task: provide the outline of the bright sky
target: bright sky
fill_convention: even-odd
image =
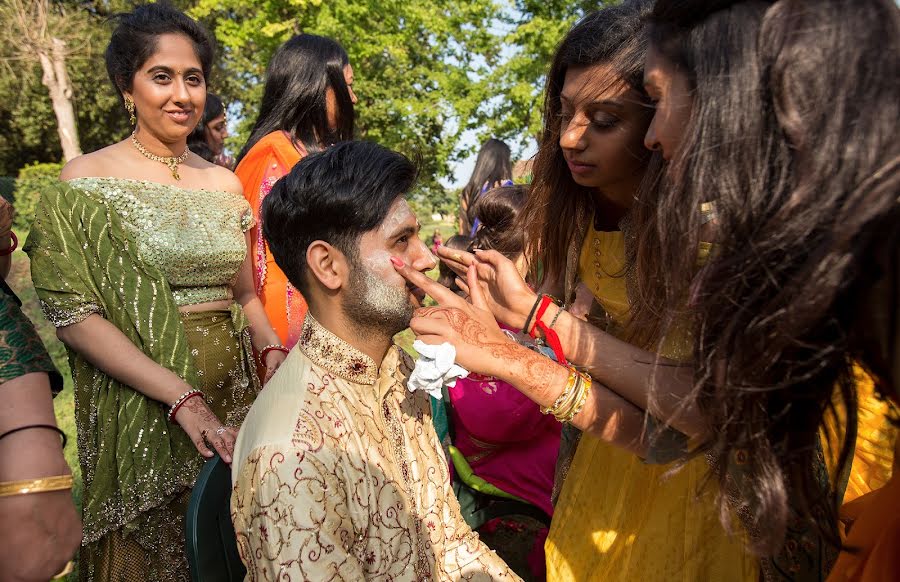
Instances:
[[[477,139],[477,131],[467,131],[462,136],[459,144],[461,149],[473,149],[475,153],[455,164],[451,165],[451,177],[438,180],[443,186],[454,189],[461,188],[467,183],[473,170],[480,144]],[[529,139],[528,144],[520,156],[516,157],[515,152],[516,148],[513,143],[509,142],[514,152],[513,164],[522,159],[529,159],[537,152],[537,144],[533,139]],[[501,35],[511,31],[507,25],[501,22],[495,22],[491,29],[494,34]],[[511,1],[506,9],[510,11],[509,16],[514,20],[521,20],[521,15]],[[508,59],[513,55],[512,47],[505,46],[501,49],[500,58],[502,62]]]

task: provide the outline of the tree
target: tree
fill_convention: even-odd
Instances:
[[[4,58],[8,67],[14,62],[39,64],[42,72],[41,80],[49,95],[57,123],[57,129],[64,160],[69,160],[81,154],[81,150],[73,101],[73,88],[67,69],[67,60],[73,52],[77,52],[83,48],[81,34],[84,29],[84,20],[77,15],[71,15],[59,4],[51,4],[50,0],[2,0],[0,7],[0,22],[5,24],[0,31],[7,46],[12,49]]]
[[[355,70],[359,135],[404,152],[421,160],[423,188],[440,189],[437,179],[447,173],[460,136],[478,103],[470,98],[476,88],[470,77],[486,76],[490,62],[483,57],[496,52],[496,37],[490,31],[490,24],[500,11],[494,0],[327,0],[272,0],[252,6],[243,0],[199,0],[191,13],[210,25],[218,40],[225,79],[213,79],[214,89],[232,99],[244,119],[236,143],[243,142],[257,113],[265,67],[276,47],[296,33],[308,32],[336,38],[347,50]]]
[[[229,148],[240,149],[257,114],[266,65],[275,49],[290,36],[301,31],[327,35],[339,40],[347,49],[356,70],[356,88],[361,100],[357,108],[360,137],[377,141],[421,160],[422,196],[436,201],[444,195],[437,179],[450,173],[450,163],[469,154],[459,142],[464,131],[475,131],[479,137],[494,136],[523,144],[539,129],[542,81],[556,44],[575,19],[596,4],[578,0],[268,0],[259,3],[242,0],[174,0],[175,5],[201,20],[217,38],[218,50],[209,89],[223,97],[240,125],[229,141]],[[39,5],[46,7],[47,30],[65,42],[65,67],[69,88],[60,94],[70,96],[77,136],[84,151],[92,151],[126,137],[130,128],[120,99],[106,75],[101,56],[112,29],[104,18],[133,8],[139,0],[0,0],[0,26],[5,40],[0,49],[0,115],[0,175],[15,175],[20,167],[33,162],[56,162],[64,157],[55,102],[40,82],[45,73],[35,51],[22,49],[24,37],[14,30],[11,7],[33,10]],[[39,30],[29,18],[29,35]]]
[[[578,0],[514,0],[512,9],[505,12],[499,19],[503,29],[501,45],[507,47],[507,54],[500,65],[494,69],[483,85],[489,92],[481,98],[481,104],[470,123],[472,129],[480,130],[480,137],[494,137],[511,140],[522,146],[531,139],[537,139],[541,126],[541,113],[544,83],[555,49],[570,27],[588,11],[600,9],[605,5],[617,4],[619,0],[594,1]]]

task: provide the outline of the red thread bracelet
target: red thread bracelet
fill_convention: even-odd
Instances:
[[[0,250],[0,256],[7,256],[13,253],[17,249],[18,245],[18,239],[16,235],[13,231],[10,231],[10,234],[12,241],[11,245],[8,248]]]
[[[542,318],[550,304],[554,303],[552,297],[545,295],[542,298],[540,306],[537,311],[534,328],[530,332],[531,337],[536,339],[536,332],[539,328],[543,334],[544,338],[553,351],[557,358],[557,362],[562,365],[566,365],[567,361],[560,341],[556,332],[542,322]]]
[[[203,396],[202,392],[198,390],[189,394],[180,401],[172,410],[169,414],[169,421],[174,421],[176,415],[179,409],[188,401],[193,398],[197,396]]]

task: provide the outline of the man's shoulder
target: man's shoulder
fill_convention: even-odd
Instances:
[[[303,427],[308,422],[310,413],[320,408],[321,391],[317,389],[317,375],[314,365],[304,353],[295,347],[289,354],[276,373],[263,388],[257,397],[241,427],[235,447],[235,461],[239,466],[254,450],[266,447],[275,447],[283,450],[308,448],[304,439],[298,439],[297,435],[307,432]],[[239,471],[238,465],[234,470]]]

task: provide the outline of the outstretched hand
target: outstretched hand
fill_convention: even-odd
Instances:
[[[537,297],[524,280],[513,262],[498,252],[491,250],[484,251],[480,250],[473,253],[440,247],[436,250],[439,256],[450,268],[464,279],[457,279],[457,284],[472,298],[473,287],[478,287],[481,298],[481,307],[491,312],[496,320],[516,329],[520,329],[524,326],[527,316]],[[474,267],[475,278],[470,280],[467,272]]]

